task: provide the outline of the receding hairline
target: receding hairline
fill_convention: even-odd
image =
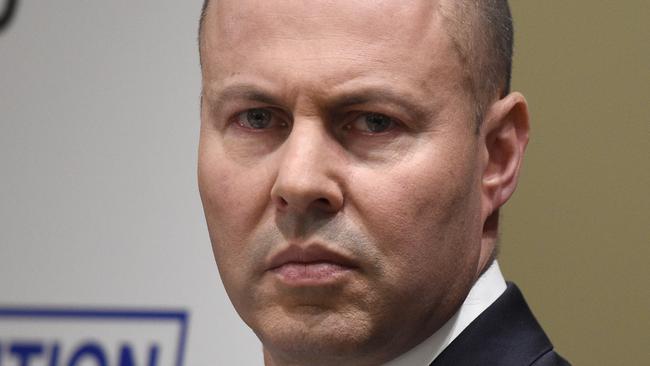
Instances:
[[[472,83],[472,90],[479,104],[489,104],[490,99],[503,97],[509,93],[510,87],[514,34],[512,18],[509,5],[507,0],[464,0],[460,1],[445,1],[440,8],[442,16],[446,24],[446,29],[459,56],[468,69]]]
[[[462,63],[465,67],[464,80],[467,84],[467,88],[472,95],[475,105],[475,116],[478,126],[482,120],[485,111],[493,100],[502,98],[510,92],[512,61],[513,33],[512,18],[507,0],[439,0],[439,11],[445,23],[446,30]],[[200,62],[203,37],[203,30],[208,8],[211,0],[204,0],[199,21],[198,38]]]
[[[206,15],[208,6],[209,4],[209,0],[204,0],[201,11],[199,22],[198,32],[198,36],[199,52],[201,52],[201,45],[203,30]]]

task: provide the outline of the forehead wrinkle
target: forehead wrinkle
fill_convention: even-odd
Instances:
[[[409,43],[422,36],[422,29],[428,28],[428,24],[437,12],[437,1],[431,0],[415,1],[383,1],[353,2],[345,1],[309,2],[308,7],[304,1],[247,2],[240,0],[228,6],[226,1],[219,1],[215,12],[220,19],[219,33],[228,36],[229,44],[236,44],[246,38],[259,39],[259,32],[266,37],[290,40],[296,38],[303,40],[322,38],[330,36],[365,38],[371,35],[367,42],[376,42],[390,39]],[[248,36],[251,32],[258,37]],[[253,25],[249,28],[246,24]]]
[[[234,84],[223,89],[215,93],[216,98],[214,102],[218,105],[222,105],[227,102],[233,100],[244,100],[257,101],[262,103],[275,105],[280,104],[276,97],[269,93],[252,84]]]
[[[273,106],[291,109],[294,106],[297,93],[293,90],[284,87],[285,83],[277,84],[272,80],[258,77],[252,78],[241,77],[240,75],[232,75],[222,80],[213,80],[206,83],[203,92],[207,100],[211,103],[213,108],[221,107],[230,102],[237,101],[251,101]]]
[[[410,43],[422,37],[424,29],[431,29],[430,25],[440,12],[441,0],[435,0],[407,1],[370,1],[361,9],[367,12],[368,8],[375,11],[368,16],[360,11],[346,11],[341,8],[351,4],[358,7],[366,2],[343,2],[331,1],[311,3],[307,7],[304,1],[274,1],[269,7],[266,2],[253,2],[252,6],[243,0],[231,2],[213,0],[208,12],[218,15],[209,17],[217,26],[218,34],[227,35],[220,41],[225,41],[231,46],[237,45],[246,35],[246,27],[241,25],[247,22],[254,24],[256,28],[269,28],[286,34],[273,34],[266,29],[264,35],[288,40],[295,39],[307,40],[332,36],[351,37],[357,32],[350,32],[355,25],[360,34],[367,35],[367,29],[383,30],[383,32],[374,32],[368,44],[391,39]],[[309,34],[316,29],[321,36],[310,38]],[[323,14],[322,10],[323,6],[313,6],[325,4],[330,13]],[[406,17],[409,21],[399,24],[399,20]],[[300,15],[291,12],[303,11],[308,13]],[[312,25],[311,20],[325,20]],[[262,37],[248,37],[252,39],[259,39]],[[355,16],[346,16],[349,12]],[[255,12],[266,12],[260,15]],[[401,32],[407,29],[411,32]],[[328,29],[323,28],[324,24]]]
[[[305,6],[303,1],[287,1],[291,6],[287,11],[287,2],[275,1],[269,7],[266,2],[254,3],[255,7],[251,8],[250,3],[240,0],[230,4],[226,1],[218,1],[215,6],[210,7],[214,16],[210,17],[215,26],[212,31],[206,32],[210,39],[214,38],[214,50],[227,48],[231,52],[239,56],[242,43],[253,43],[262,48],[273,47],[268,43],[294,41],[299,42],[323,40],[323,48],[327,48],[326,41],[346,40],[350,43],[357,43],[360,48],[369,47],[387,48],[387,44],[392,43],[397,46],[407,44],[414,50],[432,47],[428,43],[438,28],[440,1],[433,0],[411,1],[384,1],[382,5],[372,1],[358,9],[360,3],[356,2],[353,6],[346,2],[328,1],[326,6]],[[354,14],[350,15],[339,8],[356,6]],[[329,13],[321,14],[315,11],[325,7],[329,9]],[[293,14],[292,12],[307,11],[306,15]],[[311,44],[313,49],[320,49]]]
[[[423,91],[434,92],[437,84],[451,82],[460,87],[459,83],[451,79],[462,73],[462,65],[456,57],[442,61],[435,53],[454,53],[453,40],[448,33],[440,10],[442,1],[427,0],[419,3],[417,7],[399,6],[396,17],[411,15],[411,20],[401,28],[396,26],[391,17],[385,17],[386,28],[396,32],[382,32],[374,38],[350,36],[343,27],[312,28],[310,32],[295,32],[293,27],[278,26],[279,33],[271,34],[264,32],[256,37],[249,37],[244,42],[257,42],[254,49],[264,57],[252,58],[242,54],[244,46],[231,36],[240,37],[244,35],[238,28],[248,28],[222,13],[224,20],[219,28],[231,34],[217,36],[226,39],[219,46],[225,52],[214,52],[213,61],[219,60],[237,64],[241,73],[251,71],[259,75],[263,75],[275,84],[291,88],[300,85],[319,86],[314,89],[326,92],[344,82],[365,76],[368,62],[388,68],[385,74],[400,80],[411,79],[411,75],[399,69],[400,75],[389,72],[393,67],[399,64],[400,59],[412,60],[410,52],[427,52],[430,56],[421,60],[419,68],[427,71],[424,79],[421,74],[414,81]],[[286,60],[293,63],[308,63],[309,67],[294,69],[284,76],[265,67],[265,60]],[[272,24],[274,17],[261,16],[257,18],[252,14],[243,13],[246,19],[255,19],[257,25]],[[338,52],[332,52],[332,47],[322,47],[314,41],[322,39],[326,46],[328,36],[332,44],[341,44],[341,38],[345,41],[342,47],[337,48]],[[208,81],[228,78],[226,74],[211,74],[211,66],[204,75]],[[322,16],[310,16],[305,19],[337,19],[329,15]],[[295,14],[283,14],[284,19],[298,19]],[[309,72],[315,68],[323,72]],[[287,42],[294,44],[290,47],[286,47]],[[331,75],[323,78],[324,73]],[[215,62],[214,69],[219,67]],[[385,44],[392,41],[393,45]],[[274,47],[275,41],[279,47]]]

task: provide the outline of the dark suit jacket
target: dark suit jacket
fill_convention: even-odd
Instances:
[[[429,366],[567,366],[570,364],[555,352],[551,343],[527,305],[519,289],[512,283],[508,283],[506,291],[489,307],[474,320]]]

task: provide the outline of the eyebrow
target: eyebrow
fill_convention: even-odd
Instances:
[[[413,99],[393,90],[381,87],[363,87],[349,92],[343,92],[331,98],[326,98],[324,103],[326,111],[338,111],[353,106],[373,103],[374,104],[386,104],[396,107],[413,118],[418,119],[423,119],[431,114],[425,107],[413,101]],[[231,100],[243,100],[254,101],[266,104],[280,106],[284,104],[281,100],[254,84],[243,83],[245,84],[236,84],[228,86],[218,91],[213,102],[213,108],[219,109],[227,102]]]
[[[283,104],[279,100],[271,94],[261,89],[257,86],[252,84],[236,84],[224,88],[216,92],[216,98],[207,98],[213,100],[213,108],[220,109],[227,102],[231,100],[244,100],[255,101],[266,104],[279,105]],[[214,94],[209,92],[208,92],[208,94]]]
[[[340,110],[350,106],[367,104],[371,103],[378,104],[387,104],[395,106],[411,116],[413,118],[421,119],[431,114],[425,107],[412,101],[412,99],[402,94],[389,89],[380,89],[372,87],[373,88],[365,88],[345,93],[335,97],[332,101],[327,104],[330,110]]]

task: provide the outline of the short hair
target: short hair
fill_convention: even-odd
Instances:
[[[209,0],[204,0],[201,11],[199,23],[198,34],[199,53],[200,55],[201,49],[201,40],[203,32],[202,30],[204,25],[204,20],[206,16],[207,10],[209,4]]]
[[[485,112],[495,98],[504,98],[510,91],[514,35],[513,23],[510,8],[507,0],[451,0],[441,2],[440,10],[448,28],[448,33],[457,52],[462,62],[465,66],[465,80],[475,102],[475,116],[478,123],[482,121]]]
[[[514,39],[513,23],[509,5],[507,0],[440,0],[440,11],[448,28],[448,33],[457,52],[462,62],[466,66],[464,78],[474,100],[475,108],[475,116],[478,128],[483,118],[485,111],[496,97],[502,98],[510,92],[513,47]],[[201,37],[204,20],[210,0],[204,0],[199,25],[199,53],[201,49]]]

